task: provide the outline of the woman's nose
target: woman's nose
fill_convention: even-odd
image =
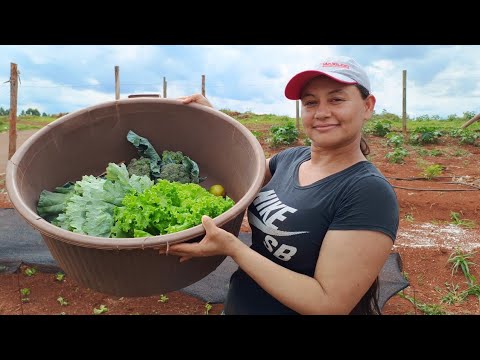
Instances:
[[[330,116],[330,109],[327,103],[322,103],[320,101],[315,110],[315,114],[314,117],[317,118],[322,118],[328,116]]]

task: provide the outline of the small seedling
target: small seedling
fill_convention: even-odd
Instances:
[[[93,314],[97,315],[108,312],[108,308],[105,305],[101,304],[98,309],[96,308],[93,309]]]
[[[410,213],[406,213],[408,214],[405,214],[405,220],[411,222],[415,221],[414,220],[414,216]]]
[[[459,285],[457,284],[453,284],[447,283],[445,284],[446,286],[448,291],[441,299],[440,303],[445,303],[449,305],[454,305],[460,303],[464,301],[468,294],[467,293],[463,291],[459,291]]]
[[[436,177],[441,175],[443,171],[443,166],[438,164],[434,164],[432,165],[426,166],[423,171],[422,176],[426,179],[430,180]]]
[[[470,272],[470,266],[477,265],[470,260],[474,255],[474,253],[464,253],[458,248],[449,256],[448,263],[452,263],[452,275],[457,272],[460,267],[469,284],[473,285],[476,280],[474,276]]]
[[[205,305],[205,315],[209,315],[209,311],[212,309],[212,305],[211,304],[207,302]]]
[[[64,280],[65,274],[60,272],[57,272],[55,275],[55,280],[59,282],[62,282]]]
[[[35,275],[37,271],[34,267],[28,267],[24,270],[24,274],[29,277]]]
[[[475,222],[471,220],[467,219],[461,219],[461,217],[460,213],[451,211],[450,216],[453,224],[463,227],[471,228],[475,227]]]
[[[445,310],[443,309],[441,305],[437,304],[432,304],[420,303],[410,296],[403,293],[403,291],[398,293],[399,296],[411,302],[415,307],[421,311],[426,315],[445,315],[447,314]]]
[[[67,300],[60,296],[60,297],[57,298],[57,303],[58,301],[60,305],[63,306],[67,306],[69,304]]]
[[[160,299],[157,301],[163,303],[167,303],[169,299],[168,297],[162,294],[160,295]]]
[[[28,288],[22,288],[21,290],[20,288],[21,297],[22,295],[21,300],[23,302],[29,302],[29,297],[28,297],[30,294],[30,289]]]

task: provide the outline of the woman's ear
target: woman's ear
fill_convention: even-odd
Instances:
[[[366,120],[370,119],[373,114],[376,102],[376,100],[375,96],[370,94],[365,100],[365,120]]]

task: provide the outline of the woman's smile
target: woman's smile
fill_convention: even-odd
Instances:
[[[339,126],[339,124],[321,124],[313,126],[313,129],[319,132],[327,132]]]

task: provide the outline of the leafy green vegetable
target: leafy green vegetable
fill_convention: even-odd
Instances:
[[[215,196],[198,184],[189,183],[185,184],[159,179],[155,185],[140,193],[128,193],[122,201],[123,206],[114,208],[114,225],[112,229],[112,237],[133,237],[154,236],[172,233],[187,229],[200,224],[202,215],[207,215],[213,218],[225,212],[234,205],[234,201],[228,197],[224,198]]]
[[[141,157],[149,158],[150,164],[151,176],[154,178],[158,178],[160,175],[161,159],[160,157],[151,144],[147,139],[140,136],[130,130],[127,135],[127,140],[131,142],[136,148]]]
[[[68,198],[63,197],[64,203],[57,203],[54,207],[42,206],[42,212],[47,214],[52,224],[67,230],[78,233],[102,237],[109,237],[114,223],[113,214],[115,208],[122,205],[122,201],[126,194],[141,192],[154,184],[150,177],[133,175],[130,177],[124,164],[119,165],[111,163],[107,166],[105,178],[88,175],[83,176],[81,180],[74,183]],[[47,193],[43,193],[42,204],[48,204],[61,200],[58,193]],[[37,211],[40,216],[40,210],[37,206]],[[50,209],[50,213],[45,212]]]
[[[206,179],[206,177],[199,177],[199,168],[197,163],[180,151],[163,150],[161,158],[147,138],[142,137],[130,130],[127,135],[127,140],[131,142],[136,148],[141,157],[140,160],[132,159],[127,167],[129,174],[144,175],[149,175],[154,179],[162,178],[171,181],[176,181],[184,183],[189,182],[198,184]],[[181,164],[186,170],[182,170],[177,166],[172,166],[168,164]],[[146,160],[142,159],[148,159],[150,170],[149,173],[146,168]],[[162,169],[167,167],[162,174]],[[187,180],[185,173],[189,175]]]
[[[39,216],[50,222],[54,219],[61,213],[65,211],[65,207],[68,200],[74,193],[74,185],[71,181],[60,187],[56,187],[53,193],[44,189],[40,195],[37,207],[37,212]]]

